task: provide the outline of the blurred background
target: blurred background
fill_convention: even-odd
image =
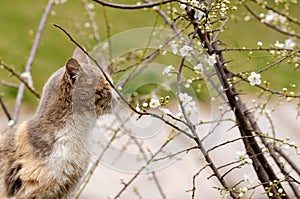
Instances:
[[[55,4],[45,27],[32,68],[32,75],[35,89],[40,93],[45,82],[50,75],[60,67],[64,65],[66,61],[71,55],[75,46],[63,33],[52,25],[53,22],[65,28],[69,33],[90,51],[97,43],[93,35],[91,25],[83,1],[77,1],[67,1],[64,3]],[[5,0],[1,0],[0,23],[0,59],[9,66],[13,66],[16,72],[22,73],[31,49],[40,19],[47,3],[47,0],[33,0],[28,3],[27,1]],[[100,41],[106,40],[107,36],[131,29],[142,27],[151,27],[155,25],[159,27],[166,27],[164,22],[160,17],[157,21],[157,13],[150,9],[144,10],[125,10],[105,8],[89,0],[89,5],[99,29]],[[262,25],[255,20],[245,21],[245,17],[249,16],[243,6],[239,6],[237,11],[232,14],[231,18],[225,27],[225,31],[220,34],[220,38],[226,47],[257,47],[257,42],[261,41],[264,47],[269,47],[278,40],[282,43],[287,37],[272,30]],[[227,60],[233,60],[229,65],[233,71],[237,72],[255,70],[265,67],[267,62],[272,63],[273,57],[267,52],[253,52],[250,60],[248,52],[229,52],[225,54]],[[292,65],[286,62],[276,67],[276,73],[273,69],[265,73],[275,90],[284,87],[289,87],[291,82],[297,82],[300,73],[299,70],[295,71]],[[13,106],[17,90],[4,86],[0,84],[0,92],[9,107]],[[24,99],[24,106],[30,108],[35,107],[38,103],[35,97],[26,91]],[[20,83],[12,76],[6,70],[0,69],[0,79],[16,83]],[[300,15],[299,10],[300,6],[297,4],[291,7],[290,11],[290,15],[296,18]],[[121,0],[113,2],[128,3],[133,4],[137,2],[132,0],[128,1]],[[262,9],[257,8],[257,12],[262,11]],[[235,4],[239,2],[231,1]],[[167,5],[165,7],[167,11]]]
[[[52,25],[54,23],[64,27],[72,36],[89,50],[99,43],[95,38],[83,1],[68,0],[64,3],[55,4],[47,21],[32,67],[32,73],[34,88],[41,94],[43,85],[52,73],[64,65],[67,59],[72,56],[75,45],[69,40],[65,34]],[[22,73],[29,55],[37,29],[40,20],[48,1],[44,0],[19,1],[14,0],[0,0],[0,60],[13,67],[16,72]],[[238,6],[238,11],[230,14],[231,19],[225,27],[225,31],[221,33],[219,38],[224,43],[223,47],[233,47],[240,48],[244,47],[257,48],[257,42],[261,41],[264,47],[272,47],[278,39],[282,44],[288,37],[278,33],[263,25],[252,18],[248,21],[249,16],[244,7],[238,5],[238,1],[231,1]],[[103,7],[88,0],[88,5],[92,12],[99,29],[100,41],[120,32],[136,28],[157,26],[166,27],[165,23],[152,9],[140,10],[122,10]],[[183,161],[179,161],[170,168],[160,172],[160,180],[164,183],[168,198],[187,198],[187,192],[182,188],[191,189],[191,178],[198,170],[200,165],[205,165],[203,159],[195,157],[193,153]],[[100,198],[105,198],[121,188],[120,179],[130,179],[131,174],[120,172],[101,165],[82,197],[88,199],[99,198],[99,186],[107,192],[101,192]],[[255,71],[263,68],[277,59],[268,52],[253,51],[253,53],[236,51],[237,52],[225,52],[226,59],[233,61],[227,64],[233,72]],[[263,74],[263,80],[269,80],[273,89],[281,91],[283,87],[298,93],[300,89],[292,84],[299,84],[300,71],[296,70],[293,63],[284,62]],[[289,131],[295,133],[290,136],[297,140],[295,132],[299,132],[299,121],[287,120],[289,113],[293,112],[293,120],[296,116],[295,108],[298,102],[294,102],[283,106],[274,117],[280,132]],[[154,183],[146,184],[150,176],[144,175],[124,198],[140,198],[138,190],[145,190],[146,198],[159,198],[159,194],[155,191],[155,197],[151,197],[152,191],[157,187],[152,187]],[[38,99],[26,89],[22,107],[21,121],[27,119],[32,115],[38,104]],[[13,112],[17,89],[4,86],[0,84],[0,94],[11,112]],[[209,184],[205,178],[201,178],[198,194],[202,191],[200,198],[215,198],[219,194],[217,190],[204,192],[214,185],[213,179]],[[5,70],[0,67],[0,79],[19,84],[18,80]],[[300,7],[299,3],[291,7],[289,14],[297,19],[300,15]],[[203,108],[209,103],[210,96],[206,90],[199,99]],[[253,97],[257,94],[257,90],[249,85],[242,85],[243,92],[249,91]],[[0,130],[7,126],[7,120],[0,109]],[[134,0],[119,0],[114,2],[134,4],[138,2]],[[224,159],[224,154],[215,154],[216,159],[221,163]],[[209,119],[209,110],[204,108],[203,119]],[[242,146],[237,146],[226,151],[230,154]],[[222,136],[221,140],[228,140],[233,134]],[[255,6],[257,12],[266,12],[259,7]],[[164,5],[163,9],[168,10],[168,6]],[[203,176],[210,176],[209,171]],[[299,26],[293,28],[299,31]],[[224,129],[231,129],[230,125]],[[107,182],[114,182],[113,186]],[[267,124],[263,128],[268,129]]]

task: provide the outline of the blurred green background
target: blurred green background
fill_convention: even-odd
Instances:
[[[35,89],[41,94],[43,85],[49,76],[56,70],[63,65],[72,54],[75,45],[59,30],[53,27],[52,23],[58,24],[65,28],[77,40],[89,50],[97,43],[92,36],[92,29],[85,24],[89,21],[82,1],[68,0],[67,3],[54,5],[42,36],[32,68],[32,75]],[[9,65],[14,67],[17,72],[22,73],[32,46],[35,34],[43,12],[48,1],[44,0],[19,1],[15,0],[1,0],[0,5],[1,9],[0,14],[0,57],[2,61]],[[219,38],[229,47],[257,47],[257,42],[262,41],[265,47],[269,47],[277,40],[284,42],[288,37],[277,33],[254,20],[247,22],[243,20],[246,15],[246,11],[244,7],[238,7],[238,11],[234,15],[233,19],[226,25],[226,31],[222,32]],[[105,24],[106,19],[110,23],[109,30],[111,35],[130,29],[141,27],[151,27],[156,23],[160,26],[165,26],[165,24],[160,18],[157,23],[157,15],[153,10],[122,10],[106,8],[94,3],[93,13],[99,28],[101,40],[106,40],[108,28]],[[266,67],[267,60],[271,63],[277,59],[271,57],[270,53],[262,52],[254,52],[251,59],[247,61],[248,52],[225,52],[226,60],[234,60],[229,65],[235,72],[250,71],[254,71]],[[284,87],[290,87],[290,83],[299,83],[299,70],[294,70],[293,66],[285,62],[265,73],[262,79],[269,79],[276,90]],[[5,102],[9,107],[13,107],[17,89],[12,89],[0,84],[0,92]],[[36,106],[38,101],[32,94],[26,91],[24,99],[24,105],[32,108]],[[0,69],[0,78],[11,82],[18,83],[15,77],[12,77],[5,69]],[[290,14],[295,17],[299,17],[299,11],[300,5],[291,6]],[[113,2],[132,3],[136,3],[137,1],[128,1],[120,0]],[[167,8],[166,4],[163,8]]]

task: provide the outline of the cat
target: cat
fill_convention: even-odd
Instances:
[[[1,135],[0,140],[0,199],[58,199],[67,198],[69,194],[73,191],[87,169],[90,159],[90,155],[88,147],[89,139],[89,131],[92,127],[97,116],[111,112],[112,108],[116,106],[118,98],[98,67],[90,65],[86,55],[80,48],[76,48],[73,53],[73,57],[68,60],[65,65],[53,74],[48,80],[44,86],[42,96],[35,114],[31,119],[22,123],[18,126],[9,129]]]

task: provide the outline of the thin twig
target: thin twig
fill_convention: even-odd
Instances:
[[[192,150],[197,149],[199,149],[199,146],[193,146],[195,147],[191,147],[187,149],[181,150],[172,154],[162,157],[154,159],[152,160],[155,161],[159,161],[173,157],[183,153],[187,153]]]
[[[35,36],[34,42],[30,52],[30,54],[25,67],[25,71],[23,72],[30,73],[32,64],[34,60],[36,53],[42,34],[45,25],[53,5],[54,5],[54,0],[49,0],[42,17],[38,27],[37,32]],[[16,122],[18,118],[21,106],[22,100],[24,94],[25,88],[25,84],[22,82],[19,86],[18,92],[16,100],[15,108],[13,118],[14,121]]]
[[[276,48],[272,47],[266,48],[266,47],[250,48],[243,47],[239,48],[227,48],[227,47],[223,49],[220,50],[224,52],[237,51],[243,52],[244,51],[251,51],[249,52],[256,51],[286,51],[290,52],[294,51],[292,49],[282,48]]]
[[[294,37],[300,38],[300,35],[298,34],[286,31],[270,23],[263,21],[262,22],[262,18],[256,13],[254,11],[251,7],[246,4],[244,5],[249,12],[258,20],[267,26],[281,33],[289,36]]]
[[[145,4],[136,5],[122,4],[111,3],[106,1],[98,0],[92,0],[95,2],[101,4],[101,5],[110,7],[120,9],[137,9],[148,8],[152,8],[152,7],[161,5],[176,1],[178,0],[165,0],[157,2],[153,2]]]
[[[3,68],[9,72],[24,84],[27,89],[38,98],[40,98],[40,96],[35,89],[30,86],[27,81],[23,80],[25,79],[21,77],[14,69],[3,62],[2,61],[1,59],[0,61],[0,65],[4,67]],[[19,85],[17,85],[17,88],[19,88]]]
[[[3,101],[2,98],[2,96],[0,96],[0,102],[1,106],[4,111],[5,114],[8,119],[9,122],[10,120],[11,122],[12,118],[10,114],[7,107]]]
[[[273,63],[268,65],[268,66],[258,71],[258,73],[261,73],[266,71],[282,62],[288,58],[291,57],[300,52],[300,50],[295,50],[297,51],[294,51],[289,54],[285,56]]]
[[[87,12],[88,17],[91,24],[91,26],[93,30],[93,34],[96,41],[97,42],[101,41],[100,40],[99,32],[98,31],[98,27],[96,23],[92,12],[90,7],[89,6],[89,2],[86,0],[82,0],[85,6],[85,8]]]
[[[4,80],[0,80],[0,84],[1,84],[8,87],[14,88],[18,88],[19,85],[14,83],[9,82]]]
[[[254,2],[262,6],[262,7],[267,9],[273,11],[273,12],[285,17],[286,19],[298,25],[300,25],[300,22],[297,20],[277,10],[267,4],[260,2],[256,0],[251,0]]]
[[[192,191],[192,199],[195,199],[196,185],[196,179],[200,174],[200,173],[208,167],[210,166],[210,163],[207,164],[200,169],[199,170],[196,174],[193,175],[193,179],[192,182],[193,186]]]
[[[286,161],[296,173],[300,176],[300,170],[299,165],[296,165],[295,161],[294,163],[290,156],[284,153],[280,147],[276,146],[274,146],[274,150],[282,156],[280,157],[283,157]]]

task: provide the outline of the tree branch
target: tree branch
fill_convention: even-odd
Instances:
[[[6,64],[1,60],[0,61],[0,65],[4,67],[3,68],[9,72],[24,84],[27,89],[38,98],[40,98],[40,96],[35,89],[30,86],[27,81],[25,81],[23,77],[21,77],[18,73],[14,71],[14,69]],[[19,85],[17,85],[17,88],[19,88]]]
[[[151,8],[155,6],[157,6],[165,4],[176,1],[179,1],[177,0],[165,0],[157,2],[153,2],[145,4],[135,5],[122,4],[110,3],[105,1],[99,0],[92,0],[95,2],[101,4],[101,5],[110,7],[120,9],[132,9],[130,10],[134,9]]]
[[[300,35],[295,33],[293,33],[283,30],[280,28],[270,23],[269,23],[262,21],[262,18],[251,9],[250,6],[249,6],[246,4],[244,5],[246,8],[256,19],[264,24],[269,27],[281,33],[289,36],[294,37],[300,38]]]

